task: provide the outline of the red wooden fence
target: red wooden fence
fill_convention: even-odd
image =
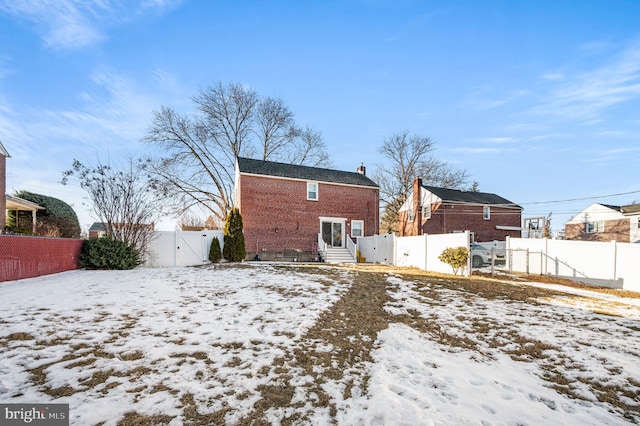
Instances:
[[[61,272],[79,268],[78,263],[83,240],[75,239],[51,238],[14,235],[0,235],[0,282],[20,279]]]

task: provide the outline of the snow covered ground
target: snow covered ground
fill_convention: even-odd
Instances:
[[[131,271],[78,271],[0,284],[0,403],[69,403],[72,425],[115,424],[125,419],[143,424],[236,424],[259,418],[276,425],[285,419],[294,424],[382,425],[433,425],[466,424],[501,425],[614,425],[640,422],[640,308],[636,299],[595,300],[592,293],[550,294],[530,300],[491,297],[451,285],[442,279],[424,279],[392,273],[381,276],[386,296],[378,317],[388,322],[374,338],[355,330],[346,337],[325,325],[325,317],[362,277],[357,271],[332,267],[280,267],[265,265],[245,265],[237,267],[153,269],[142,268]],[[307,334],[311,328],[372,350],[365,356],[349,355],[338,361],[336,344]],[[338,312],[333,319],[357,317],[359,312]],[[341,362],[351,366],[335,373]],[[317,360],[329,358],[329,366]]]

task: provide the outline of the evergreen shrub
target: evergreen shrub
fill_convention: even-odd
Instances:
[[[211,244],[209,252],[209,260],[214,263],[215,263],[219,262],[222,258],[222,253],[221,251],[219,239],[216,237],[214,237]]]
[[[107,236],[100,238],[93,238],[84,241],[79,261],[81,267],[89,269],[116,270],[127,270],[132,269],[141,264],[141,254],[134,246]]]
[[[227,214],[224,231],[224,240],[223,255],[226,260],[230,262],[239,262],[245,259],[246,255],[245,242],[243,232],[243,224],[239,209],[234,208]]]
[[[45,195],[32,193],[24,190],[16,193],[16,197],[35,203],[45,208],[36,212],[37,221],[47,228],[56,227],[59,231],[60,237],[65,238],[79,238],[81,231],[77,215],[71,206],[65,202],[59,199]],[[18,217],[15,223],[20,224],[24,229],[25,225],[21,225],[24,219],[29,225],[31,222],[31,212],[19,212]],[[26,217],[21,219],[21,215]]]

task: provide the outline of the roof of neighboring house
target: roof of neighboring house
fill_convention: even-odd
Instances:
[[[6,157],[10,157],[9,153],[8,152],[2,144],[0,141],[0,155],[2,155]]]
[[[105,224],[101,222],[94,222],[89,229],[89,232],[104,232],[106,229]]]
[[[620,208],[621,212],[626,215],[631,214],[636,214],[640,213],[640,204],[632,204],[630,205],[621,206]]]
[[[622,211],[620,206],[611,205],[599,203],[595,203],[607,208],[620,212]]]
[[[45,210],[45,208],[37,204],[27,200],[7,194],[5,194],[6,205],[6,209],[9,210],[34,211],[41,210]]]
[[[522,209],[522,207],[504,198],[492,193],[486,193],[474,191],[466,191],[428,186],[423,185],[423,187],[434,194],[445,202],[452,202],[487,205],[499,205],[502,207],[509,207]]]
[[[290,164],[244,158],[238,157],[238,165],[240,173],[244,173],[278,177],[335,183],[371,187],[378,187],[378,185],[369,178],[362,174],[355,172],[350,172],[328,169]]]
[[[102,232],[106,231],[106,224],[102,222],[94,222],[89,229],[89,232]],[[154,230],[155,225],[152,223],[150,224],[143,224],[137,225],[141,227],[146,227],[147,229]],[[116,230],[117,229],[122,226],[120,223],[114,223],[113,226]]]

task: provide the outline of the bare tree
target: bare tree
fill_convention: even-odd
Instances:
[[[223,223],[229,210],[233,205],[234,168],[237,157],[258,157],[264,160],[281,161],[295,159],[296,164],[315,165],[328,164],[328,155],[319,133],[316,138],[307,138],[313,131],[302,131],[296,126],[293,115],[281,99],[267,98],[261,99],[255,91],[240,84],[225,85],[219,83],[200,92],[193,100],[198,110],[192,117],[178,115],[173,109],[166,107],[154,112],[154,120],[144,141],[157,146],[163,154],[146,160],[145,168],[148,172],[152,187],[169,202],[164,204],[175,214],[180,215],[196,206],[205,207],[218,222]]]
[[[200,230],[205,229],[205,220],[191,212],[187,212],[181,216],[179,221],[179,225],[182,230]]]
[[[154,113],[154,121],[144,141],[159,145],[164,150],[164,155],[146,159],[144,167],[148,174],[151,188],[163,198],[167,209],[179,215],[183,214],[195,206],[204,206],[219,220],[224,220],[226,210],[232,204],[233,182],[233,170],[235,159],[234,151],[242,149],[242,140],[240,135],[225,137],[229,143],[226,150],[214,144],[208,128],[202,121],[197,121],[179,115],[172,109],[164,107]]]
[[[299,131],[295,126],[293,114],[284,104],[282,100],[271,98],[265,98],[258,104],[256,114],[256,132],[261,153],[261,159],[274,161],[283,160],[277,156],[284,154],[299,133]]]
[[[255,121],[255,110],[259,100],[258,93],[237,83],[226,86],[219,82],[216,86],[211,86],[206,90],[201,90],[199,95],[192,99],[204,117],[201,124],[203,133],[207,137],[206,142],[217,148],[216,154],[224,156],[227,162],[234,164],[237,157],[249,154],[252,147],[248,146],[250,137]]]
[[[296,137],[293,141],[294,149],[289,150],[289,155],[287,159],[291,164],[306,165],[314,167],[328,167],[332,164],[324,143],[320,132],[314,130],[308,126],[302,130],[298,130]]]
[[[378,151],[387,162],[379,164],[373,179],[379,184],[381,205],[383,209],[381,228],[390,231],[397,231],[398,211],[411,192],[413,182],[416,177],[421,177],[424,184],[447,188],[454,188],[463,185],[467,179],[467,173],[463,170],[456,170],[446,163],[435,158],[432,154],[435,149],[435,144],[430,138],[420,135],[412,135],[405,131],[392,135],[384,140]]]
[[[146,177],[138,162],[130,158],[123,167],[116,169],[107,164],[99,164],[95,166],[88,166],[75,159],[71,169],[64,172],[62,182],[66,186],[71,178],[77,179],[81,188],[88,194],[89,206],[95,218],[104,224],[106,233],[115,239],[134,245],[142,254],[147,253],[149,245],[153,235],[153,227],[160,215],[156,202],[146,184]]]

